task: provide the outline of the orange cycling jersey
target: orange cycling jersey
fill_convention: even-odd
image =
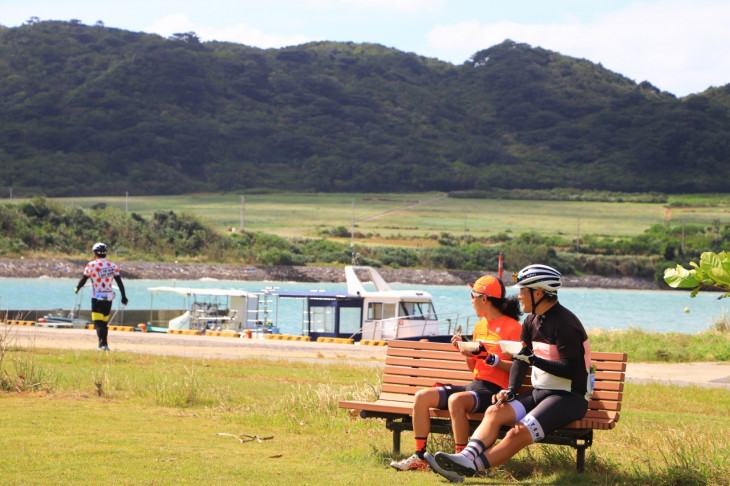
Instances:
[[[478,322],[475,326],[473,334],[473,340],[489,341],[495,343],[501,340],[519,341],[522,328],[518,321],[510,317],[504,315],[498,318],[488,321],[484,319]],[[482,380],[491,382],[498,385],[504,389],[508,389],[509,373],[502,370],[496,367],[489,366],[482,357],[487,355],[483,352],[481,355],[472,357],[474,366],[473,371],[475,380]],[[484,344],[487,352],[498,356],[501,360],[506,358],[503,354],[501,348],[498,344]]]

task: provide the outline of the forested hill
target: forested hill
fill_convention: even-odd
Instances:
[[[19,195],[165,194],[198,191],[243,191],[266,188],[302,191],[404,191],[566,187],[619,191],[705,192],[727,190],[730,168],[730,85],[681,99],[643,82],[639,84],[590,62],[510,41],[480,51],[459,66],[371,44],[320,42],[280,49],[259,49],[231,43],[201,43],[192,32],[168,38],[73,22],[51,21],[0,29],[0,182]]]

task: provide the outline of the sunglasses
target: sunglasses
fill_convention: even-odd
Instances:
[[[486,294],[479,293],[477,292],[471,291],[471,297],[474,298],[486,297]]]

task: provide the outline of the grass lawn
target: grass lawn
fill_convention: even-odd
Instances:
[[[381,420],[363,420],[337,407],[339,399],[371,399],[379,385],[380,369],[370,367],[253,359],[241,360],[216,360],[115,353],[21,349],[5,346],[0,367],[3,389],[0,393],[0,467],[3,485],[92,484],[154,485],[179,484],[265,484],[269,485],[372,484],[447,484],[434,473],[399,472],[387,467],[391,457],[391,435]],[[574,452],[567,447],[534,445],[485,477],[466,481],[473,484],[728,484],[730,469],[727,460],[730,447],[730,390],[627,384],[621,421],[613,431],[598,431],[587,455],[586,474],[574,473]],[[430,439],[431,451],[452,447],[447,435]],[[412,433],[403,434],[403,455],[412,453]]]

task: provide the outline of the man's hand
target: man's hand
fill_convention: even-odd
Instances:
[[[502,403],[511,401],[515,399],[515,394],[508,390],[502,390],[496,394],[492,396],[493,405],[487,409],[487,413],[492,413],[497,410],[497,409]]]
[[[122,305],[125,305],[125,307],[128,303],[128,298],[127,300],[126,296],[123,296],[121,300]]]
[[[492,401],[496,404],[504,402],[508,402],[514,400],[516,396],[512,391],[508,390],[502,390],[492,397]]]
[[[530,351],[529,354],[516,354],[512,356],[513,360],[519,360],[524,362],[528,364],[532,364],[531,363],[534,358],[534,354]]]

